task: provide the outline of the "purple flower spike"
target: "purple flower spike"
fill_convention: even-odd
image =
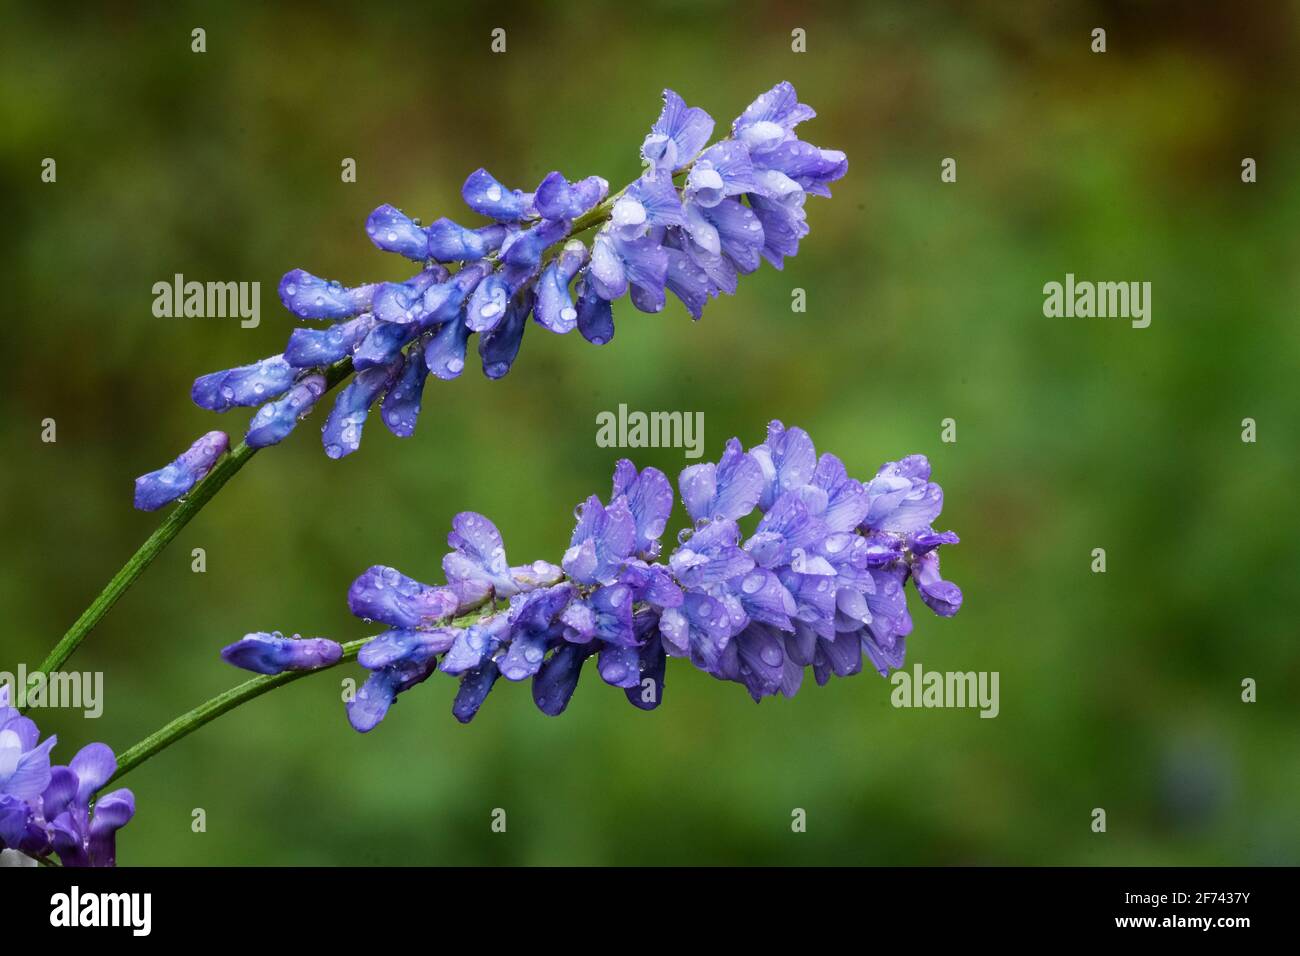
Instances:
[[[63,866],[84,867],[114,866],[116,861],[115,834],[133,817],[135,808],[134,797],[130,790],[123,789],[99,796],[91,810],[93,796],[112,776],[117,766],[114,754],[105,744],[90,744],[77,753],[68,768],[57,768],[48,789],[42,797],[42,815],[47,822],[48,847],[57,853]]]
[[[64,867],[111,866],[115,864],[115,834],[134,815],[134,799],[130,790],[120,790],[94,797],[118,769],[113,750],[101,743],[89,744],[74,757],[70,766],[51,766],[50,753],[57,740],[52,736],[42,742],[36,724],[13,708],[10,685],[0,686],[0,852],[13,849],[31,859],[52,863],[53,854]]]
[[[352,615],[369,620],[378,620],[395,628],[404,629],[430,625],[455,613],[460,602],[455,591],[448,587],[431,587],[406,576],[391,567],[373,566],[355,580],[348,591],[348,605]]]
[[[278,632],[249,634],[239,641],[224,648],[221,652],[222,659],[233,666],[264,675],[273,675],[288,671],[306,671],[331,666],[342,658],[342,646],[333,641],[322,638],[301,639],[297,634],[292,638],[286,638]]]
[[[670,554],[660,558],[660,539],[672,509],[672,487],[663,473],[618,461],[609,505],[592,495],[578,510],[576,526],[560,566],[543,561],[510,566],[499,530],[486,517],[469,511],[456,516],[443,563],[446,587],[425,586],[383,566],[369,569],[348,593],[352,612],[392,628],[362,646],[357,661],[373,673],[347,709],[352,725],[364,733],[381,722],[399,695],[439,671],[461,677],[453,713],[462,723],[473,718],[497,681],[532,681],[533,701],[544,714],[562,713],[575,692],[584,662],[593,656],[600,682],[621,688],[632,705],[650,711],[661,703],[667,657],[683,658],[717,679],[740,684],[755,701],[798,693],[809,667],[817,683],[861,673],[865,661],[883,676],[902,666],[913,625],[907,598],[908,582],[939,617],[952,617],[962,605],[962,591],[939,574],[939,551],[958,537],[928,525],[943,498],[922,455],[887,463],[867,485],[851,477],[840,457],[818,453],[804,430],[771,422],[765,443],[746,453],[738,438],[729,440],[719,461],[687,467],[678,482],[694,527],[685,529]],[[266,648],[299,647],[277,635],[252,635],[223,652],[228,659],[241,653],[267,671],[284,665]],[[27,819],[0,800],[0,833],[23,838]],[[757,507],[761,514],[753,534],[744,540],[738,522]]]
[[[309,414],[320,397],[324,394],[326,383],[324,375],[314,374],[304,377],[283,397],[260,408],[251,421],[244,441],[252,448],[261,448],[276,444],[284,440],[302,418]]]
[[[609,182],[598,175],[572,180],[559,170],[547,174],[532,193],[507,187],[481,167],[466,178],[461,194],[469,208],[493,221],[477,227],[443,216],[428,226],[385,203],[368,216],[365,230],[376,246],[421,264],[418,272],[406,280],[347,287],[296,268],[285,275],[278,290],[286,307],[297,319],[330,321],[329,327],[294,329],[283,355],[199,378],[191,391],[197,405],[215,411],[260,405],[249,435],[260,447],[284,439],[294,403],[273,403],[309,375],[360,373],[340,394],[323,430],[326,454],[337,459],[356,450],[370,407],[383,399],[383,421],[399,437],[411,434],[427,377],[448,381],[464,373],[470,335],[477,332],[484,373],[494,379],[508,374],[518,356],[528,315],[557,335],[577,330],[592,344],[605,345],[614,339],[614,301],[627,298],[638,311],[657,314],[666,308],[670,292],[697,321],[713,297],[736,292],[740,276],[755,271],[765,258],[780,269],[809,230],[805,206],[808,195],[829,195],[829,184],[847,173],[845,154],[803,142],[794,128],[814,114],[785,82],[759,97],[733,124],[731,136],[709,145],[715,121],[665,89],[662,109],[640,149],[646,169],[611,200]],[[681,183],[672,174],[690,169]]]
[[[355,288],[345,288],[340,283],[319,278],[301,269],[295,269],[285,274],[279,285],[279,296],[286,309],[301,319],[322,319],[337,320],[355,316],[369,309],[376,285],[365,285]]]
[[[425,231],[414,221],[392,206],[385,203],[373,211],[367,220],[366,231],[374,244],[382,250],[395,253],[420,263],[429,257],[429,241]]]
[[[212,373],[200,377],[193,383],[191,395],[195,404],[210,411],[223,412],[235,407],[258,405],[282,394],[292,386],[297,370],[281,355],[274,355],[250,365]]]
[[[161,469],[136,478],[134,504],[137,509],[147,511],[156,510],[184,495],[196,484],[211,471],[217,460],[229,449],[229,438],[223,431],[211,431],[202,436],[175,460]]]

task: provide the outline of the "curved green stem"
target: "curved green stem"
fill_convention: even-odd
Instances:
[[[374,635],[342,644],[343,652],[339,660],[333,664],[307,671],[290,671],[275,675],[255,677],[214,697],[173,720],[119,755],[117,771],[107,783],[106,787],[157,753],[225,713],[274,689],[313,674],[323,672],[356,658],[361,648],[374,639]],[[447,626],[466,627],[498,611],[495,603],[490,597],[464,609],[460,617],[446,622]]]
[[[66,632],[31,677],[39,673],[47,676],[67,660],[91,631],[175,537],[252,457],[258,450],[242,442],[216,464],[210,473],[190,492],[118,571],[99,594]],[[325,370],[327,393],[352,372],[351,359],[344,359]]]
[[[360,648],[374,638],[368,637],[343,644],[343,657],[335,664],[309,671],[289,671],[276,675],[255,677],[222,693],[175,719],[119,755],[117,771],[104,786],[106,787],[157,753],[225,713],[276,688],[310,675],[330,669],[340,663],[355,659]]]
[[[172,512],[118,571],[64,635],[41,664],[37,672],[46,675],[60,667],[135,581],[180,531],[253,456],[257,450],[241,442],[231,453],[220,460],[213,469]]]

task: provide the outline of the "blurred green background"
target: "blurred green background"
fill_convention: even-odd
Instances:
[[[435,581],[451,515],[479,509],[502,527],[512,561],[559,559],[579,500],[606,491],[618,450],[595,447],[595,414],[614,408],[704,410],[709,457],[732,435],[756,444],[771,417],[802,426],[861,477],[907,452],[929,454],[948,502],[938,525],[961,533],[943,568],[967,595],[959,617],[940,621],[917,604],[908,666],[1000,672],[1001,714],[891,708],[889,684],[870,673],[755,706],[743,691],[672,662],[662,709],[642,714],[589,671],[562,719],[538,715],[526,687],[502,684],[468,728],[449,716],[455,682],[438,676],[406,695],[374,734],[354,734],[339,702],[339,671],[298,682],[221,719],[128,776],[140,810],[118,845],[122,864],[837,863],[1231,864],[1299,862],[1295,507],[1300,131],[1296,125],[1298,26],[1295,4],[1001,3],[726,4],[698,1],[648,4],[411,5],[83,7],[78,14],[6,5],[1,73],[6,373],[0,389],[2,670],[37,661],[159,520],[131,509],[131,483],[214,426],[242,434],[246,413],[217,418],[187,401],[193,377],[279,351],[292,325],[273,290],[293,266],[349,283],[406,277],[411,268],[370,246],[361,224],[384,201],[425,219],[463,215],[458,186],[478,165],[526,188],[551,169],[627,182],[665,85],[727,124],[756,94],[787,78],[820,115],[800,132],[851,159],[834,198],[808,201],[811,235],[783,273],[765,266],[694,325],[678,302],[652,317],[619,302],[615,342],[601,349],[533,327],[509,377],[430,384],[416,436],[399,442],[373,419],[359,454],[332,463],[317,440],[322,414],[244,470],[127,595],[70,663],[106,673],[106,713],[96,722],[64,710],[36,714],[64,760],[91,739],[122,748],[242,677],[217,659],[220,646],[259,628],[351,639],[368,633],[345,609],[348,582],[372,562]],[[1041,286],[1070,272],[1082,279],[1151,281],[1153,323],[1043,317]],[[190,279],[262,282],[262,323],[153,317],[151,285],[178,272]],[[632,457],[675,474],[685,463],[679,450],[641,450]],[[507,29],[508,53],[489,53],[489,30]],[[958,159],[958,182],[939,182],[942,158]],[[39,181],[42,158],[57,158],[57,184]],[[358,183],[340,183],[342,158],[357,159]],[[807,289],[808,313],[790,313],[793,287]],[[1088,50],[1095,26],[1109,31],[1105,55]],[[1108,833],[1090,832],[1092,808],[1107,809]],[[1259,183],[1241,183],[1245,156],[1258,160]],[[58,443],[39,441],[43,418],[57,419]],[[1241,442],[1242,418],[1258,420],[1258,443]],[[1259,702],[1240,701],[1244,677],[1259,681]],[[807,54],[790,52],[792,28],[807,30]],[[207,549],[207,573],[190,572],[193,547]],[[790,832],[794,807],[808,811],[807,834]],[[1090,573],[1095,547],[1107,549],[1108,573]],[[495,807],[507,809],[508,833],[488,829]],[[196,26],[207,29],[207,53],[189,51]],[[959,441],[940,442],[940,421],[952,417]],[[191,833],[191,810],[202,807],[208,832]]]

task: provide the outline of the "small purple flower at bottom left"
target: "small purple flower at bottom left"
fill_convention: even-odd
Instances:
[[[98,796],[117,771],[117,760],[111,748],[101,742],[84,746],[67,766],[52,765],[50,754],[57,740],[53,735],[42,741],[36,724],[12,705],[13,690],[10,684],[0,684],[0,854],[6,863],[27,864],[56,855],[64,867],[104,867],[116,865],[116,833],[132,819],[136,807],[132,791],[123,788]]]
[[[181,497],[210,472],[216,463],[229,450],[229,438],[225,432],[214,430],[203,435],[175,460],[162,468],[136,478],[134,504],[137,509],[147,511],[156,510]]]

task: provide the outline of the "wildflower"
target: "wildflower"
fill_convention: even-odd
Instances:
[[[601,681],[624,690],[633,706],[653,710],[662,700],[667,657],[682,657],[718,679],[742,684],[754,699],[798,693],[808,667],[819,684],[861,672],[865,660],[883,676],[902,666],[912,625],[906,594],[909,581],[933,612],[949,618],[962,606],[962,591],[939,574],[939,549],[958,540],[953,532],[933,530],[944,498],[923,455],[886,463],[866,484],[851,477],[839,457],[818,453],[806,432],[772,421],[764,442],[746,451],[738,439],[728,441],[720,461],[687,466],[677,484],[692,524],[663,559],[661,539],[672,509],[672,488],[663,473],[618,461],[608,502],[592,495],[575,510],[576,524],[560,566],[541,561],[511,567],[500,531],[484,516],[468,512],[455,516],[443,564],[447,585],[424,585],[389,567],[372,567],[355,580],[348,596],[354,614],[392,628],[363,645],[357,660],[372,673],[347,710],[352,725],[363,732],[375,728],[400,695],[440,670],[461,680],[452,713],[461,721],[472,720],[499,679],[532,682],[534,702],[546,715],[566,710],[587,660],[593,660]],[[311,665],[323,659],[276,635],[251,635],[222,653],[228,661],[254,670],[296,651]]]
[[[428,380],[454,380],[466,367],[470,336],[478,335],[477,351],[486,377],[503,378],[516,360],[529,317],[550,333],[578,332],[591,343],[604,345],[614,338],[613,302],[627,295],[638,311],[659,312],[671,292],[697,320],[711,297],[736,292],[738,275],[755,271],[764,256],[779,268],[808,230],[803,204],[807,195],[829,195],[827,184],[845,175],[845,154],[812,146],[799,139],[793,128],[815,114],[782,82],[753,102],[733,123],[730,137],[708,146],[715,124],[709,114],[665,89],[662,110],[641,145],[643,175],[611,197],[607,180],[595,175],[572,181],[559,171],[549,172],[531,192],[506,186],[484,168],[469,175],[461,191],[468,209],[490,221],[473,227],[442,216],[426,226],[390,204],[379,206],[364,227],[374,246],[419,264],[419,271],[407,281],[348,286],[295,268],[283,277],[278,290],[285,308],[299,321],[329,325],[293,329],[283,352],[247,366],[211,373],[197,379],[191,393],[196,405],[216,412],[258,405],[245,440],[258,449],[284,440],[324,394],[326,370],[357,372],[335,400],[321,430],[326,455],[337,459],[357,450],[371,408],[382,402],[382,421],[399,438],[414,434]],[[146,500],[155,508],[167,502],[160,494]]]
[[[81,749],[68,766],[52,766],[49,755],[57,739],[52,736],[38,744],[39,732],[33,721],[20,715],[10,704],[10,687],[0,687],[0,853],[23,855],[19,862],[44,859],[56,854],[62,866],[115,866],[116,832],[134,816],[134,796],[128,788],[95,797],[116,771],[116,757],[107,745],[95,742]]]
[[[135,508],[151,512],[184,495],[210,471],[220,457],[229,449],[228,435],[220,431],[211,431],[200,437],[174,461],[160,469],[137,478],[135,484]]]
[[[221,653],[223,660],[247,670],[262,674],[271,675],[293,670],[312,670],[336,664],[342,655],[342,647],[335,642],[321,638],[302,639],[297,634],[292,638],[286,638],[278,632],[266,633],[247,634],[243,639],[223,649]]]

